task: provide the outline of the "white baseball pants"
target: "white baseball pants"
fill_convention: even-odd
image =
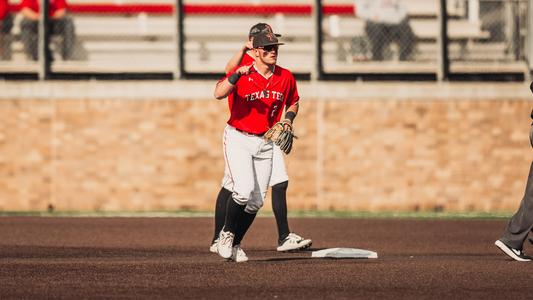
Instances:
[[[233,191],[233,198],[239,205],[246,205],[245,211],[248,213],[256,213],[263,206],[263,202],[266,196],[272,170],[273,144],[271,141],[267,142],[262,137],[241,132],[228,124],[224,130],[223,141],[223,146],[226,169],[232,186],[228,190]]]

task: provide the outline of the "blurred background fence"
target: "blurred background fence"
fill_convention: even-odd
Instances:
[[[0,0],[8,3],[0,6],[0,76],[4,77],[25,75],[36,78],[81,77],[113,74],[117,77],[131,75],[137,78],[180,78],[221,75],[228,59],[245,43],[250,27],[259,22],[269,23],[286,44],[280,51],[279,63],[298,74],[320,78],[353,78],[367,75],[382,78],[393,75],[398,79],[410,78],[446,79],[454,75],[488,75],[487,79],[529,79],[530,36],[527,32],[532,0],[354,0],[229,0],[224,2],[209,0],[99,0],[63,0]],[[51,6],[50,22],[39,22],[39,4]],[[66,7],[66,16],[53,15]],[[45,51],[50,48],[50,55],[37,55]]]

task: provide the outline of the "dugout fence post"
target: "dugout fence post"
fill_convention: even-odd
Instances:
[[[439,34],[437,39],[438,47],[438,55],[437,62],[438,60],[437,81],[445,81],[449,79],[450,67],[448,47],[449,42],[448,37],[448,23],[447,4],[447,0],[440,0],[438,18],[439,22]]]
[[[314,32],[312,36],[313,48],[313,67],[311,71],[311,80],[321,80],[323,77],[323,55],[322,46],[323,40],[322,25],[321,27],[323,17],[322,8],[322,0],[315,0],[314,6],[312,8],[312,21]]]
[[[185,43],[184,34],[184,30],[183,26],[184,22],[184,13],[183,0],[176,0],[175,11],[175,17],[174,15],[175,23],[175,32],[174,36],[175,40],[174,44],[175,46],[176,64],[173,75],[174,79],[182,79],[184,75],[184,41]]]
[[[38,74],[39,80],[45,80],[49,79],[50,75],[50,71],[51,55],[48,44],[50,39],[50,34],[48,28],[49,19],[48,15],[49,5],[49,0],[40,0],[40,17],[38,25],[38,63],[39,67],[38,70]]]

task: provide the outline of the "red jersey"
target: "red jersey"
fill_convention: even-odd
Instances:
[[[246,52],[241,60],[240,66],[249,65],[250,65],[255,62],[255,59],[250,55]]]
[[[263,134],[271,127],[281,119],[282,111],[285,106],[289,107],[299,101],[299,97],[295,80],[293,75],[290,71],[276,65],[273,72],[269,78],[265,77],[256,70],[254,65],[250,70],[250,74],[242,76],[237,82],[232,92],[228,97],[228,102],[230,109],[230,118],[227,123],[236,128],[243,131],[254,134]],[[232,74],[239,66],[227,74]]]
[[[7,15],[9,11],[8,2],[8,0],[0,0],[0,20],[3,20]]]
[[[53,16],[58,10],[67,8],[67,5],[66,0],[50,0],[49,5],[49,16]],[[39,2],[39,0],[22,0],[21,4],[21,8],[29,8],[35,12],[39,12],[40,7]]]

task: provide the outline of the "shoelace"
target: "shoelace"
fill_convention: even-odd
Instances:
[[[225,236],[218,242],[221,243],[222,245],[229,244],[231,242],[232,244],[233,234],[231,232],[223,235]]]
[[[296,234],[292,233],[288,234],[294,239],[299,241],[300,240],[304,239],[303,238]]]

